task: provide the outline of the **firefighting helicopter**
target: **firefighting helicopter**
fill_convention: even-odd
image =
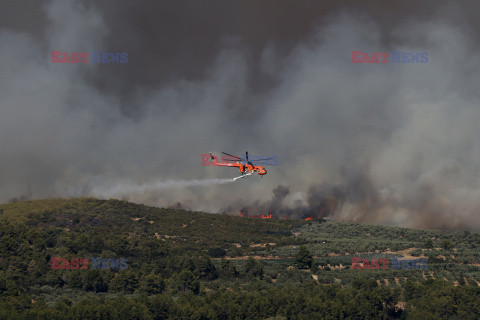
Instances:
[[[249,160],[248,151],[246,151],[244,159],[240,157],[236,156],[223,152],[221,153],[226,155],[222,157],[222,162],[218,162],[214,156],[210,153],[211,158],[213,162],[216,166],[237,167],[239,170],[241,175],[239,177],[233,178],[234,181],[241,178],[251,175],[256,172],[262,177],[268,173],[265,167],[257,164],[268,165],[268,160],[275,160],[273,157],[269,158]]]

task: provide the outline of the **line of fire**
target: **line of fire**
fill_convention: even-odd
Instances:
[[[258,215],[247,215],[242,212],[240,212],[239,216],[242,217],[249,218],[268,219],[277,218],[275,217],[274,217],[272,213],[271,213],[267,215],[262,214]],[[318,218],[314,216],[310,216],[305,218],[302,220],[308,221],[317,219]],[[280,219],[284,219],[287,220],[288,218],[284,216],[285,217],[280,217]]]

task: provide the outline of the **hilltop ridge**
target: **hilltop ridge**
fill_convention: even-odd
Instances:
[[[168,315],[187,318],[198,311],[194,303],[205,304],[204,314],[216,313],[214,299],[225,299],[224,293],[231,290],[238,301],[224,301],[226,309],[239,304],[245,315],[252,304],[281,305],[267,297],[278,296],[305,298],[305,294],[312,299],[332,290],[337,294],[323,297],[333,303],[343,295],[358,294],[365,290],[376,297],[372,300],[360,300],[355,308],[371,307],[373,314],[389,314],[396,318],[407,312],[424,312],[424,306],[443,295],[455,294],[480,295],[480,234],[468,232],[412,229],[318,220],[263,219],[151,207],[113,199],[75,198],[24,201],[0,205],[0,294],[18,302],[16,297],[27,295],[33,301],[41,301],[55,310],[61,305],[74,314],[77,306],[91,300],[93,311],[103,306],[114,313],[113,305],[126,303],[124,299],[145,309],[145,319],[154,314],[149,303],[136,301],[140,296],[148,297],[147,302],[159,299],[172,308]],[[392,261],[397,258],[429,261],[425,268],[395,268]],[[296,319],[294,301],[286,310],[280,309],[258,314],[258,319],[276,315]],[[0,303],[0,314],[18,314],[19,319],[26,314],[12,305]],[[415,291],[430,297],[430,301],[416,300]],[[32,313],[38,303],[23,302]],[[386,270],[377,266],[380,260],[388,261]],[[352,312],[339,307],[333,314]],[[107,294],[110,300],[101,300],[96,294]],[[362,259],[360,264],[352,263],[353,259]],[[170,298],[175,296],[180,298],[176,303]],[[184,300],[189,293],[196,297]],[[426,316],[436,315],[434,310]],[[475,308],[469,305],[461,308]]]

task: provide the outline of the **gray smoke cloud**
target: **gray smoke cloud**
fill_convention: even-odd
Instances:
[[[106,185],[102,185],[103,181],[95,182],[87,193],[101,197],[120,197],[118,196],[126,197],[137,194],[142,194],[154,192],[166,188],[184,188],[192,186],[210,186],[220,184],[231,183],[235,181],[234,179],[196,179],[192,180],[174,180],[151,182],[152,183],[135,184],[128,180],[124,181],[120,181]]]
[[[308,216],[329,217],[340,220],[422,227],[480,229],[480,170],[478,64],[478,6],[469,2],[425,1],[412,13],[410,3],[391,5],[377,0],[362,8],[353,1],[340,5],[332,1],[290,4],[218,1],[208,5],[179,1],[147,2],[141,8],[128,1],[33,1],[29,11],[15,1],[1,3],[0,56],[0,128],[1,164],[0,202],[13,198],[93,195],[101,197],[124,197],[133,201],[162,206],[178,205],[190,209],[229,213],[243,211],[301,218]],[[239,173],[230,168],[201,167],[200,154],[223,151],[239,154],[247,150],[253,155],[279,155],[280,167],[272,167],[264,178],[253,176],[226,184]],[[129,52],[128,64],[51,64],[51,50],[66,52]],[[367,52],[429,52],[427,64],[351,64],[352,50]]]

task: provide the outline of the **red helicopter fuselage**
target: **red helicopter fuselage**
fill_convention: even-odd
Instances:
[[[267,174],[267,170],[262,166],[254,165],[247,163],[239,163],[241,162],[231,163],[217,162],[216,157],[215,157],[210,153],[213,163],[217,166],[235,167],[239,169],[239,170],[242,175],[245,174],[257,172],[259,175],[263,175]]]

